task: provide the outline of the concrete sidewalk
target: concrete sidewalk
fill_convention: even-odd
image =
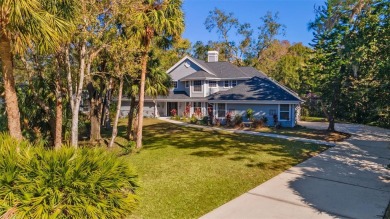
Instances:
[[[290,169],[218,208],[202,217],[203,219],[232,218],[349,218],[382,218],[390,199],[390,171],[384,167],[390,163],[390,130],[358,126],[348,125],[343,131],[351,133],[352,137],[345,142],[340,143],[321,154],[306,161]]]

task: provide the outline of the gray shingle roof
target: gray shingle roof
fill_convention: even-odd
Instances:
[[[246,67],[239,67],[239,69],[245,73],[247,75],[251,77],[255,77],[256,76],[261,78],[265,78],[268,76],[265,73],[261,72],[256,69],[252,67],[248,67],[250,66]]]
[[[157,98],[153,98],[149,96],[145,96],[145,100],[151,100],[155,99],[160,100],[184,100],[188,99],[195,100],[202,100],[207,101],[207,98],[201,97],[189,97],[185,91],[170,91],[168,95],[166,96],[158,96]]]
[[[246,100],[265,101],[269,100],[270,101],[300,101],[299,99],[282,88],[277,84],[271,80],[267,78],[262,78],[256,76],[247,81],[236,86],[226,91],[218,92],[214,94],[210,95],[209,100]]]
[[[215,76],[208,73],[204,71],[198,71],[196,72],[191,74],[185,77],[180,79],[181,81],[190,80],[205,80],[207,78],[215,78]]]
[[[264,74],[251,67],[246,67],[244,68],[238,67],[228,62],[206,62],[202,60],[198,59],[193,59],[195,60],[202,66],[199,66],[215,74],[217,78],[250,78],[256,76],[262,77]]]

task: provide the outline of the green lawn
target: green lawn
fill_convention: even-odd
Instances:
[[[173,124],[146,118],[144,132],[144,147],[139,153],[127,155],[130,162],[135,165],[141,180],[139,194],[141,198],[140,205],[133,218],[196,218],[210,211],[273,177],[281,172],[326,149],[326,147],[313,144],[247,135],[210,131],[205,131],[179,126]],[[124,121],[120,127],[120,135],[124,134],[125,130]],[[125,144],[124,138],[119,138],[117,142],[121,144]]]
[[[305,116],[301,116],[301,120],[303,121],[312,122],[326,122],[327,120],[326,118],[320,117],[313,117]]]
[[[325,130],[321,130],[311,129],[303,127],[298,127],[290,128],[282,127],[281,129],[277,129],[268,127],[264,127],[262,128],[256,130],[256,131],[268,133],[280,134],[281,135],[291,136],[304,138],[311,139],[321,140],[333,142],[338,142],[343,141],[349,138],[351,134],[339,132],[332,132]]]

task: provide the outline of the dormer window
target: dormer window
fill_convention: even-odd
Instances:
[[[172,81],[171,84],[174,89],[177,89],[178,87],[178,82],[176,81]]]
[[[194,81],[193,82],[193,91],[196,92],[202,92],[202,82],[200,80],[196,80]]]

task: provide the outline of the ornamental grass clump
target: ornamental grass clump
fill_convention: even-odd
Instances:
[[[14,140],[5,134],[0,134],[0,218],[124,218],[130,215],[137,205],[137,197],[135,193],[137,186],[137,177],[128,162],[111,152],[97,148],[82,148],[76,149],[68,147],[64,147],[58,150],[49,150],[39,146],[32,146],[27,142]]]

